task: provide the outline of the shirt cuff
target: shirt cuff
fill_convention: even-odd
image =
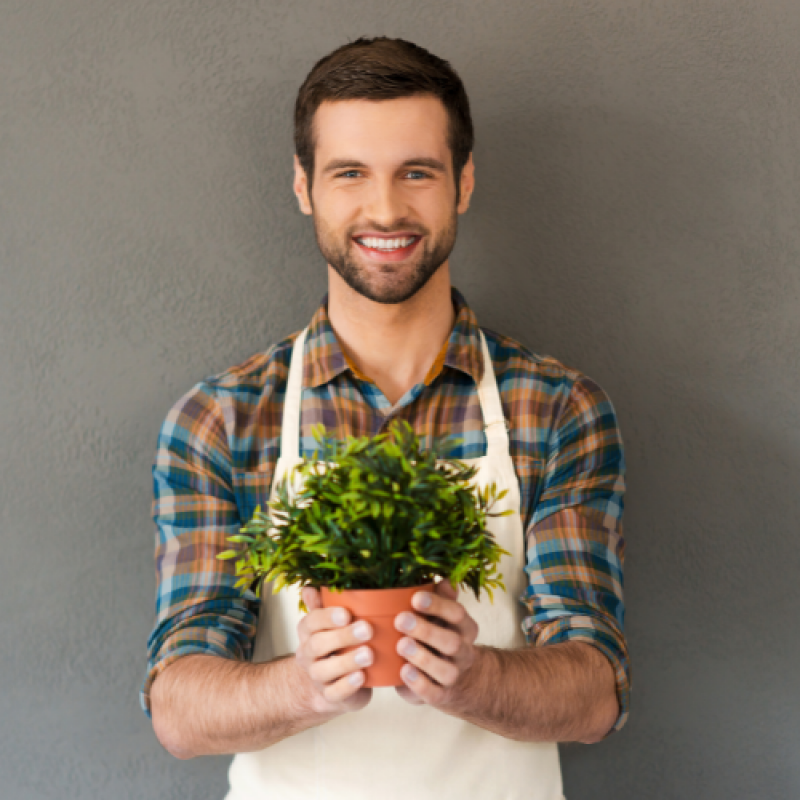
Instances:
[[[620,730],[627,721],[629,713],[631,682],[629,658],[624,638],[619,632],[611,626],[595,618],[581,615],[574,615],[555,620],[541,628],[532,639],[526,632],[530,645],[541,646],[570,641],[580,641],[595,646],[609,659],[615,674],[616,691],[620,710],[620,714],[608,735]]]

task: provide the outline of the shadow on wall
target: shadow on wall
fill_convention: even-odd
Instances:
[[[800,286],[794,267],[800,256],[768,202],[756,157],[744,160],[730,141],[714,141],[600,108],[558,111],[541,108],[524,115],[477,121],[482,142],[502,143],[503,147],[476,147],[477,190],[470,219],[464,219],[454,275],[482,322],[589,374],[609,392],[617,408],[626,444],[629,479],[626,526],[629,545],[626,575],[627,628],[634,669],[633,716],[624,732],[595,747],[566,747],[564,761],[567,795],[577,797],[699,797],[790,796],[797,783],[790,746],[800,733],[800,679],[794,666],[800,657],[800,638],[786,635],[796,628],[800,558],[797,535],[800,507],[799,388],[800,331],[790,303]]]

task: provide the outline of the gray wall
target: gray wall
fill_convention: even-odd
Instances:
[[[596,746],[562,749],[569,798],[786,798],[800,796],[800,649],[798,596],[800,492],[800,270],[800,4],[794,0],[635,0],[366,1],[341,2],[137,0],[3,0],[0,10],[0,510],[2,545],[0,561],[0,796],[14,800],[81,798],[221,798],[227,758],[176,761],[162,751],[137,703],[154,597],[149,471],[158,427],[169,406],[197,380],[232,365],[303,325],[324,292],[324,272],[308,222],[296,211],[291,191],[291,110],[295,92],[314,59],[358,34],[407,36],[452,61],[465,80],[475,110],[478,189],[454,257],[455,281],[485,323],[590,374],[608,390],[619,411],[629,459],[627,600],[634,683],[632,717],[625,731]]]

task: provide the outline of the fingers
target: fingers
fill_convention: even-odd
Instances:
[[[340,650],[369,641],[372,637],[373,633],[372,627],[363,620],[339,630],[324,630],[316,632],[309,637],[307,644],[311,656],[315,659],[326,658]]]
[[[314,661],[309,669],[309,675],[313,681],[322,684],[329,684],[345,676],[350,675],[352,685],[358,687],[363,683],[364,675],[361,669],[372,664],[374,657],[372,649],[366,645],[355,650]]]
[[[370,626],[363,621],[342,629],[336,630],[321,630],[309,635],[301,636],[299,646],[296,653],[297,660],[307,669],[317,660],[326,659],[346,648],[363,643],[372,637],[372,631]]]
[[[434,622],[405,611],[396,618],[396,628],[410,637],[432,648],[445,656],[455,657],[461,649],[463,640],[462,634],[458,631],[438,625]]]
[[[407,690],[417,698],[419,702],[426,703],[434,706],[441,705],[447,696],[448,689],[435,683],[419,669],[409,664],[405,664],[401,670],[401,677],[407,686]],[[405,697],[405,693],[401,695]]]
[[[412,606],[441,627],[442,623],[456,630],[470,643],[474,643],[479,631],[477,623],[470,617],[463,605],[456,600],[457,591],[444,579],[436,587],[434,593],[424,592],[416,592],[412,598]],[[435,647],[434,642],[428,642]]]
[[[454,686],[460,675],[460,669],[450,658],[444,658],[430,650],[428,647],[409,638],[405,638],[398,642],[397,651],[411,664],[417,667],[441,686],[447,687]]]
[[[348,711],[357,710],[368,703],[373,690],[362,688],[365,678],[363,667],[369,666],[374,660],[373,650],[363,644],[374,636],[372,626],[363,619],[351,624],[351,615],[346,609],[313,607],[315,590],[303,590],[303,599],[311,610],[298,624],[300,644],[295,655],[296,663],[308,676],[321,703],[321,708],[333,711]],[[353,647],[348,653],[340,651]]]
[[[443,580],[433,592],[417,592],[412,598],[412,607],[421,613],[405,612],[398,615],[395,620],[395,627],[407,635],[398,642],[397,652],[409,662],[402,668],[401,675],[408,690],[399,694],[407,700],[409,691],[423,702],[438,704],[442,702],[446,692],[456,685],[465,670],[469,669],[475,657],[474,644],[478,634],[478,625],[456,599],[458,591]]]
[[[395,687],[397,694],[407,702],[413,705],[421,705],[426,704],[424,700],[416,695],[408,686],[403,685]]]
[[[319,607],[313,609],[309,606],[309,613],[303,617],[298,625],[298,632],[302,640],[315,633],[326,630],[341,628],[349,623],[351,619],[351,613],[342,607],[323,608]],[[307,595],[303,594],[304,602]]]
[[[366,677],[362,668],[370,665],[375,658],[372,649],[365,645],[344,653],[339,652],[343,647],[350,646],[361,641],[353,632],[361,626],[366,626],[366,632],[371,638],[372,632],[367,624],[362,621],[344,630],[320,631],[310,636],[307,642],[298,651],[296,657],[300,665],[304,667],[317,693],[328,703],[336,706],[344,703],[348,710],[355,710],[368,703],[372,693],[371,689],[362,689]]]
[[[333,706],[345,706],[345,710],[349,711],[358,710],[368,703],[372,695],[372,688],[360,688],[364,681],[364,672],[358,672],[342,678],[324,687],[321,693],[324,699]]]
[[[466,610],[463,605],[456,601],[454,591],[447,581],[442,581],[439,585],[447,584],[451,593],[444,595],[445,590],[438,590],[432,593],[428,592],[416,592],[412,598],[412,607],[428,616],[438,617],[456,627],[462,623],[467,615]]]

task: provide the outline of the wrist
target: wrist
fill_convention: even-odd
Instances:
[[[319,714],[317,695],[307,674],[299,665],[294,654],[285,658],[285,666],[287,670],[287,690],[292,698],[295,714],[299,719],[303,719],[315,716]]]
[[[294,653],[286,659],[287,665],[291,672],[290,689],[295,700],[295,711],[298,719],[315,723],[323,722],[338,715],[332,711],[330,704],[317,690],[308,674],[297,662]]]
[[[489,687],[496,686],[499,672],[499,662],[494,648],[481,645],[474,645],[474,658],[469,668],[465,670],[455,687],[452,696],[450,710],[457,714],[468,714],[473,711],[477,700],[484,696],[485,691],[489,691]]]

